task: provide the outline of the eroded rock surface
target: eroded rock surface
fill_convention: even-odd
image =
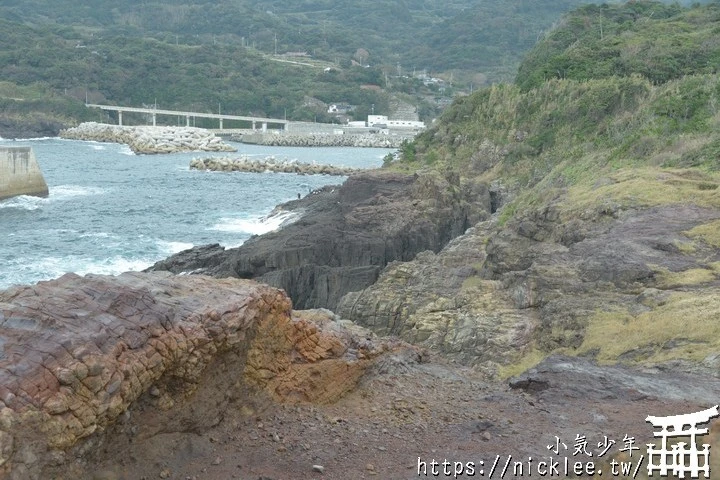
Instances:
[[[484,184],[462,183],[456,178],[446,178],[434,173],[411,175],[388,172],[368,172],[351,176],[341,187],[326,187],[301,200],[288,203],[282,208],[303,212],[300,219],[278,231],[251,238],[238,248],[225,250],[220,247],[203,247],[202,254],[193,249],[178,254],[155,265],[152,269],[179,272],[198,272],[220,277],[252,278],[286,290],[297,308],[327,308],[333,310],[342,296],[349,292],[366,288],[374,282],[385,265],[394,260],[407,261],[424,250],[438,251],[452,239],[490,213],[490,193]]]
[[[14,287],[0,294],[0,478],[45,478],[53,472],[61,471],[70,459],[81,458],[108,440],[105,432],[112,431],[112,441],[171,432],[200,432],[220,422],[229,404],[262,397],[283,402],[332,402],[353,388],[373,359],[383,353],[405,348],[400,342],[380,342],[364,329],[335,321],[333,314],[323,311],[291,313],[290,299],[279,290],[250,281],[233,279],[217,280],[202,276],[174,277],[164,273],[127,273],[117,277],[68,275],[32,286]],[[154,413],[144,421],[130,422],[149,411]]]
[[[610,212],[589,212],[568,222],[553,205],[532,211],[502,226],[495,219],[480,223],[437,253],[423,252],[414,261],[391,263],[375,284],[362,291],[349,293],[338,303],[337,313],[382,335],[395,334],[408,341],[433,348],[465,364],[478,366],[491,376],[511,371],[502,369],[510,366],[518,371],[558,348],[608,361],[646,361],[658,363],[687,358],[674,364],[675,369],[717,369],[718,358],[711,335],[678,330],[683,320],[701,325],[718,314],[717,294],[719,249],[691,235],[694,228],[714,222],[720,215],[718,210],[684,205],[669,205],[645,209]]]

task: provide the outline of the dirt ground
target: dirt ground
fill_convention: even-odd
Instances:
[[[607,389],[607,395],[597,391],[588,397],[573,394],[571,390],[549,388],[530,392],[510,388],[507,381],[487,383],[470,369],[448,364],[436,357],[427,363],[369,374],[356,391],[332,405],[309,405],[245,404],[232,407],[217,426],[201,433],[167,433],[135,441],[124,451],[105,451],[97,461],[79,466],[89,478],[109,480],[159,478],[213,480],[310,480],[453,478],[509,478],[520,476],[572,477],[575,461],[585,470],[592,461],[594,475],[622,476],[621,465],[610,465],[611,459],[627,461],[634,472],[641,455],[645,455],[637,473],[637,478],[647,477],[647,443],[652,442],[653,427],[644,420],[649,415],[661,416],[695,412],[712,406],[685,401],[654,398],[635,391]],[[640,448],[629,455],[620,450],[628,446]],[[583,447],[583,438],[587,441],[585,451],[575,453],[576,446]],[[570,470],[565,472],[565,456]],[[634,444],[624,439],[634,437]]]

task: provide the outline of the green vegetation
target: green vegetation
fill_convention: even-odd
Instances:
[[[568,214],[604,202],[614,208],[689,201],[706,206],[719,206],[720,136],[716,133],[720,120],[720,79],[705,60],[720,54],[720,29],[714,26],[720,18],[720,3],[686,8],[654,2],[630,2],[624,5],[586,6],[567,16],[559,27],[531,51],[522,65],[515,85],[495,85],[456,101],[443,115],[438,123],[417,138],[412,155],[402,157],[395,167],[413,171],[432,163],[438,169],[456,168],[463,173],[489,179],[500,178],[522,190],[521,196],[501,214],[503,223],[527,207],[543,204],[561,195],[568,200],[565,207]],[[683,75],[648,73],[639,67],[611,76],[601,62],[602,50],[595,45],[598,40],[577,25],[586,25],[589,14],[604,18],[603,42],[622,52],[644,35],[655,36],[661,31],[678,33],[663,36],[663,41],[677,49],[658,50],[655,54],[684,57]],[[573,75],[544,78],[545,67],[563,57]],[[589,53],[566,58],[567,52],[553,56],[546,52],[559,51],[558,38],[571,43],[570,54],[577,50]],[[650,55],[636,59],[636,65],[649,67],[657,58]],[[705,32],[704,44],[696,32]],[[644,15],[643,20],[626,21]],[[659,176],[658,169],[670,169]]]
[[[390,114],[391,99],[396,96],[416,107],[422,119],[431,121],[460,89],[474,89],[491,82],[512,79],[522,54],[567,10],[589,0],[552,0],[495,2],[490,0],[315,1],[179,0],[166,1],[100,0],[7,0],[0,5],[0,42],[0,77],[19,86],[39,84],[53,96],[64,95],[69,106],[61,112],[62,123],[78,123],[95,114],[78,114],[77,107],[86,100],[135,106],[157,104],[163,108],[261,115],[304,121],[333,121],[321,103],[344,103],[358,106],[350,115],[363,120],[369,112]],[[50,117],[43,109],[26,103],[25,117]],[[422,71],[445,80],[445,84],[422,82]],[[143,117],[128,115],[126,122],[144,122]],[[13,119],[0,115],[0,122]]]
[[[442,172],[455,171],[467,179],[499,182],[513,194],[496,219],[498,228],[516,229],[551,210],[559,214],[558,222],[580,221],[585,225],[630,217],[639,209],[670,204],[694,205],[717,211],[720,207],[720,37],[720,3],[685,7],[649,1],[632,1],[622,5],[583,6],[568,15],[523,59],[514,85],[493,85],[456,100],[435,124],[404,149],[389,168],[410,171],[432,168]],[[692,260],[682,271],[651,265],[652,279],[641,285],[622,286],[628,295],[657,292],[658,303],[645,305],[647,310],[610,302],[572,327],[573,341],[531,345],[516,362],[499,370],[502,377],[518,373],[553,352],[589,356],[601,362],[631,361],[653,363],[675,360],[701,361],[718,350],[720,304],[717,293],[720,270],[717,254],[720,221],[714,220],[695,227],[673,242],[678,252]],[[463,284],[464,289],[476,287],[481,281],[472,277]],[[562,326],[551,334],[563,337]]]
[[[716,72],[720,61],[720,30],[717,26],[720,19],[720,4],[715,3],[698,8],[684,9],[677,4],[667,5],[652,1],[634,1],[622,5],[602,4],[582,7],[565,17],[560,27],[551,32],[545,40],[533,48],[519,67],[517,83],[523,91],[540,86],[546,79],[555,78],[582,80],[639,74],[655,84],[662,83],[687,75]]]
[[[99,36],[88,39],[81,36],[64,35],[0,21],[0,42],[7,47],[0,54],[0,77],[17,85],[41,84],[48,93],[57,92],[75,100],[75,106],[81,106],[86,97],[92,102],[115,102],[131,106],[157,104],[164,108],[193,109],[199,111],[217,111],[243,113],[311,121],[317,120],[330,121],[323,111],[308,105],[304,98],[313,97],[326,102],[342,101],[366,107],[360,111],[368,111],[373,104],[380,110],[388,108],[388,96],[381,91],[359,88],[363,84],[381,83],[382,78],[378,71],[356,67],[338,71],[326,72],[322,69],[269,61],[256,52],[222,45],[176,45],[156,40],[131,37]],[[70,110],[66,115],[82,119],[78,111]]]
[[[673,293],[666,303],[651,311],[634,316],[623,311],[599,312],[589,320],[588,327],[583,343],[577,351],[567,353],[578,354],[597,352],[596,357],[600,362],[611,363],[623,355],[635,357],[636,361],[659,362],[680,358],[688,360],[701,361],[712,353],[716,353],[720,347],[720,325],[716,320],[720,314],[720,302],[714,289],[706,289],[689,293]]]
[[[361,64],[384,65],[389,75],[427,69],[433,72],[455,72],[460,77],[472,82],[474,74],[482,74],[475,81],[476,86],[484,83],[484,78],[511,80],[523,53],[565,12],[590,0],[511,0],[503,2],[488,0],[383,0],[265,1],[231,0],[216,1],[200,0],[147,1],[67,0],[8,0],[0,8],[0,16],[14,22],[41,25],[73,26],[85,32],[138,37],[151,36],[173,43],[246,45],[265,53],[306,52],[317,58],[336,63],[353,59]]]
[[[0,77],[19,86],[39,84],[53,96],[66,95],[67,109],[60,109],[63,123],[79,122],[95,115],[78,113],[77,107],[86,100],[129,105],[156,104],[164,108],[273,116],[306,121],[332,121],[321,103],[347,103],[359,107],[351,115],[362,120],[371,110],[388,115],[393,96],[415,106],[423,120],[432,120],[458,91],[474,90],[490,83],[511,80],[524,53],[557,21],[561,14],[590,0],[512,0],[501,2],[488,0],[318,1],[301,0],[297,2],[230,0],[157,0],[135,1],[7,0],[0,5],[0,40],[4,47],[0,53]],[[25,103],[25,116],[49,116],[43,109]],[[422,71],[443,79],[445,84],[424,82],[420,77]],[[608,14],[608,32],[621,16]],[[681,7],[673,6],[660,9],[666,17]],[[127,121],[144,122],[144,118],[128,116]],[[531,78],[544,79],[543,73],[532,73]],[[720,147],[709,144],[710,154]],[[701,38],[691,31],[689,37]]]

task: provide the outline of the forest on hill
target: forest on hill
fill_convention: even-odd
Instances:
[[[515,83],[489,87],[458,100],[444,112],[437,124],[420,135],[414,143],[406,145],[396,167],[413,170],[430,166],[501,177],[523,189],[522,198],[531,203],[573,185],[593,182],[604,173],[630,167],[697,168],[707,172],[720,170],[720,136],[716,133],[720,119],[720,80],[718,73],[720,54],[720,3],[685,7],[654,2],[629,2],[622,5],[583,6],[564,17],[562,23],[532,49],[522,63]],[[651,189],[635,192],[637,201],[646,198],[660,199]]]
[[[135,1],[7,0],[0,8],[0,15],[9,21],[37,26],[69,26],[86,33],[143,37],[150,36],[167,41],[188,44],[204,43],[249,46],[266,53],[306,52],[316,58],[336,62],[356,57],[364,63],[402,69],[441,72],[455,70],[459,80],[480,73],[493,81],[511,79],[520,56],[566,12],[589,0],[493,0],[309,1],[283,2],[276,0],[253,2],[242,0],[205,1],[201,0]]]
[[[334,121],[323,106],[329,103],[355,104],[354,116],[361,120],[370,112],[389,114],[391,104],[399,99],[414,106],[421,118],[429,122],[457,95],[492,83],[513,81],[522,57],[538,40],[565,30],[562,14],[587,0],[477,0],[329,1],[297,2],[229,0],[210,2],[199,0],[113,0],[54,0],[8,0],[0,3],[0,77],[4,82],[0,92],[0,136],[6,131],[21,131],[28,125],[43,123],[51,133],[64,125],[98,119],[98,113],[81,109],[85,100],[134,106],[156,104],[164,108],[269,116],[301,121]],[[428,84],[419,77],[421,72],[444,79],[444,85]],[[545,78],[545,73],[527,73],[533,62],[526,59],[521,76]],[[606,20],[608,33],[612,28],[612,19]]]

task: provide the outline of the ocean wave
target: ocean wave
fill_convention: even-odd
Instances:
[[[105,194],[107,190],[97,187],[72,185],[49,186],[49,197],[41,197],[22,195],[0,201],[0,209],[14,209],[30,211],[41,209],[41,207],[51,201],[63,200],[76,197],[100,195]]]
[[[174,254],[194,247],[193,243],[173,241],[158,240],[157,244],[161,251],[166,254]]]
[[[35,137],[31,138],[0,138],[0,140],[6,141],[21,142],[31,142],[40,141],[57,140],[60,138],[58,137]]]
[[[8,288],[12,285],[25,284],[57,278],[69,272],[73,272],[79,275],[93,274],[116,275],[129,271],[140,271],[152,265],[154,261],[150,259],[138,258],[129,258],[119,255],[101,259],[86,257],[71,256],[57,257],[51,256],[38,259],[18,259],[8,272],[13,272],[0,282],[0,289]]]
[[[300,213],[283,211],[265,216],[246,218],[221,218],[220,222],[209,228],[210,230],[234,233],[245,233],[253,235],[260,235],[274,231],[286,226],[295,221],[300,217]]]
[[[49,187],[50,197],[49,195],[50,200],[55,200],[75,197],[101,195],[107,193],[107,190],[99,187],[72,185],[58,185],[60,186]]]
[[[47,200],[46,198],[22,195],[15,197],[0,201],[0,209],[13,209],[31,211],[40,209]]]

